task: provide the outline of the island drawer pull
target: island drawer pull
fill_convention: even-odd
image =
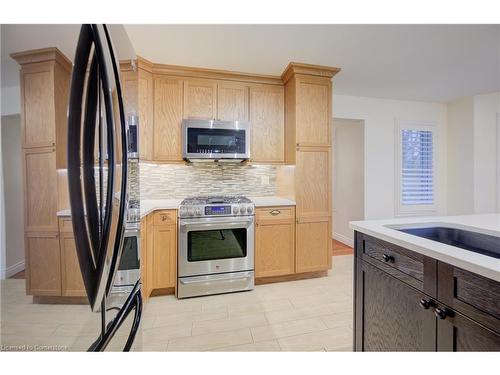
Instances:
[[[383,260],[386,262],[394,263],[395,259],[392,255],[386,254],[384,253],[382,256]]]
[[[279,210],[273,209],[275,210],[270,211],[270,214],[274,216],[278,215],[282,212]]]

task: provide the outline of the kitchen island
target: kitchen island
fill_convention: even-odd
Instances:
[[[386,220],[351,222],[351,228],[355,230],[354,285],[354,350],[359,351],[500,351],[500,261],[498,251],[500,247],[500,214],[423,218],[410,218]],[[432,231],[455,231],[454,242],[446,242],[444,237],[424,238],[420,233]],[[464,241],[472,236],[479,239],[475,243]]]

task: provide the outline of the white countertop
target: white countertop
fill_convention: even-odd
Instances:
[[[175,199],[149,199],[141,200],[140,203],[141,218],[156,210],[167,209],[178,209],[183,199],[173,198]],[[277,206],[295,206],[295,201],[276,196],[267,196],[265,197],[248,197],[252,200],[256,207]],[[71,211],[69,208],[57,212],[57,216],[71,216]]]
[[[436,217],[402,218],[384,220],[350,221],[350,227],[355,230],[409,249],[419,253],[495,280],[500,282],[500,260],[477,253],[405,233],[392,228],[401,228],[440,226],[467,230],[499,237],[499,247],[500,245],[500,214],[485,214],[481,215],[469,215]]]

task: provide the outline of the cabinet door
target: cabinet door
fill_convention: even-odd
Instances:
[[[301,146],[330,146],[331,122],[331,110],[332,96],[331,81],[327,79],[315,77],[302,77],[297,77],[296,98],[297,103],[296,126],[296,142]]]
[[[61,267],[59,243],[57,232],[54,233],[28,233],[26,237],[26,251],[27,259],[26,276],[27,294],[42,296],[61,296]]]
[[[248,121],[248,116],[249,96],[248,92],[249,90],[247,86],[240,84],[228,82],[220,82],[217,86],[217,117],[219,120],[236,121]]]
[[[154,77],[154,159],[158,160],[177,161],[182,160],[181,145],[181,124],[183,116],[183,83],[181,79],[173,77]]]
[[[153,156],[153,143],[154,137],[153,133],[154,119],[154,86],[153,75],[149,72],[140,69],[138,72],[138,104],[139,112],[138,110],[139,118],[139,158],[145,160],[152,160]]]
[[[500,351],[500,322],[497,326],[498,331],[496,332],[487,328],[464,316],[452,310],[448,310],[449,312],[447,317],[443,319],[438,319],[438,338],[437,343],[438,347],[438,351]]]
[[[296,191],[297,213],[297,218],[326,218],[330,216],[331,205],[330,202],[330,186],[331,182],[330,175],[330,149],[317,147],[299,147],[296,156],[296,167],[295,171],[296,181]]]
[[[250,114],[251,136],[251,160],[261,162],[284,162],[284,89],[282,86],[260,85],[255,85],[250,88]]]
[[[176,226],[172,225],[167,225],[165,226],[153,226],[153,289],[175,287],[176,279],[176,265],[177,239]]]
[[[297,273],[321,271],[327,270],[330,266],[331,257],[330,238],[330,227],[328,219],[323,221],[311,222],[298,222],[296,226],[296,243],[295,270]]]
[[[217,84],[211,80],[186,80],[184,83],[184,118],[212,119],[216,119],[217,103]]]
[[[293,219],[284,221],[276,220],[257,220],[255,238],[256,238],[255,247],[255,277],[268,277],[273,276],[288,275],[294,273],[294,250],[295,224]]]
[[[56,214],[57,210],[57,184],[56,161],[56,153],[54,148],[24,149],[24,175],[25,197],[25,226],[26,231],[57,231],[58,227]]]
[[[363,261],[357,261],[356,300],[355,347],[356,351],[436,351],[436,319],[431,309],[424,310],[420,305],[420,300],[430,298],[424,294]]]
[[[42,70],[35,68],[23,68],[23,72],[21,78],[21,97],[23,116],[23,147],[27,148],[34,147],[55,146],[55,118],[54,95],[54,78],[53,68],[48,66]]]
[[[80,268],[74,238],[72,233],[61,233],[60,235],[61,265],[62,291],[62,296],[81,296],[85,297],[86,293]]]

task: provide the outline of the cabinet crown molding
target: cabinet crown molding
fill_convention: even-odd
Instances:
[[[290,62],[287,67],[282,74],[281,78],[284,84],[296,74],[310,75],[328,78],[332,79],[331,78],[338,73],[341,69],[336,67],[332,67],[319,65],[310,64],[294,62]]]
[[[64,68],[70,72],[72,68],[72,63],[70,59],[63,54],[57,47],[49,47],[47,48],[37,49],[18,52],[10,54],[10,57],[14,59],[16,62],[22,66],[29,64],[54,61],[60,64]]]

